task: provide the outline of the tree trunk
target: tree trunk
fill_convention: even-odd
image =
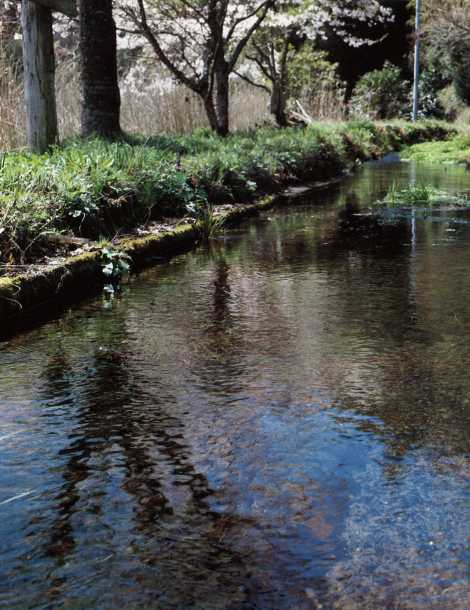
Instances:
[[[212,130],[218,133],[218,120],[216,111],[213,99],[213,97],[207,94],[203,98],[204,106],[209,123]]]
[[[27,115],[27,124],[28,144],[31,150],[41,153],[57,141],[58,133],[55,94],[55,64],[53,40],[52,17],[51,9],[39,5],[29,0],[22,0],[22,13],[21,17],[23,33],[24,78]]]
[[[203,100],[205,110],[211,129],[221,136],[226,137],[229,133],[229,88],[228,75],[225,81],[218,78],[216,80],[216,92],[215,96],[207,92],[201,96]]]
[[[106,137],[115,137],[121,134],[120,123],[120,95],[118,81],[116,27],[112,12],[112,0],[80,0],[80,42],[81,64],[82,104],[82,135],[86,137],[95,134]]]
[[[217,131],[220,136],[225,137],[229,134],[230,128],[230,119],[229,114],[230,110],[229,103],[230,98],[229,85],[229,76],[228,67],[224,65],[224,66],[216,72],[216,102],[217,124]]]
[[[288,127],[287,110],[287,97],[285,93],[285,87],[280,80],[275,80],[273,83],[270,104],[270,111],[275,117],[278,126],[283,127]]]

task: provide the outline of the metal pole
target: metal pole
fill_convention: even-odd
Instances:
[[[414,71],[413,101],[413,110],[412,117],[413,121],[417,121],[418,117],[419,103],[419,92],[420,70],[420,47],[421,25],[421,0],[416,0],[416,11],[415,34],[415,48]]]

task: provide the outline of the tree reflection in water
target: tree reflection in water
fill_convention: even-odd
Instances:
[[[224,592],[228,599],[242,600],[237,578],[242,569],[239,558],[221,543],[217,516],[209,510],[206,499],[212,492],[205,476],[196,470],[184,440],[185,426],[171,411],[172,401],[158,381],[158,374],[153,376],[150,394],[146,389],[149,380],[141,378],[129,361],[125,319],[115,318],[110,325],[99,326],[93,339],[97,347],[86,367],[87,375],[83,390],[78,389],[83,380],[70,363],[65,351],[53,352],[44,369],[41,400],[52,404],[65,392],[80,391],[80,401],[68,433],[68,445],[60,450],[57,457],[63,482],[50,507],[42,509],[48,517],[36,537],[43,547],[43,553],[53,560],[47,581],[43,583],[50,601],[68,599],[85,605],[100,595],[109,605],[126,598],[133,603],[153,597],[171,605],[176,600],[191,603],[199,597],[207,600],[217,591],[216,580],[225,580]],[[113,579],[113,590],[106,590],[104,578]],[[160,576],[156,582],[154,570],[157,565]],[[90,588],[94,588],[92,598],[88,597]]]

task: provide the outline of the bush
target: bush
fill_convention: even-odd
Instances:
[[[422,72],[419,87],[419,110],[418,114],[419,118],[428,118],[445,119],[447,115],[444,107],[440,98],[440,93],[446,84],[441,77],[441,74],[432,66],[430,66]],[[412,92],[410,89],[410,108],[412,104]]]
[[[290,96],[291,100],[299,100],[310,115],[316,119],[329,119],[340,120],[345,117],[345,106],[343,101],[345,96],[345,84],[338,75],[337,64],[332,64],[328,59],[327,53],[322,51],[316,51],[311,44],[305,44],[301,51],[294,56],[289,65],[289,74]],[[298,112],[297,104],[291,104],[293,111]]]
[[[464,110],[465,106],[457,96],[454,85],[452,84],[439,91],[439,100],[444,110],[445,118],[450,121],[455,121],[458,117]]]
[[[463,44],[457,46],[453,51],[451,57],[454,70],[454,84],[456,93],[459,99],[468,106],[470,105],[470,48]]]
[[[382,69],[369,72],[361,78],[355,88],[350,104],[351,115],[355,117],[384,120],[404,116],[408,113],[410,108],[409,99],[410,83],[403,79],[400,69],[387,61]]]

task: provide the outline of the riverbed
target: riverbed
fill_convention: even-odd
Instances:
[[[41,327],[0,345],[0,607],[10,610],[62,608],[79,609],[143,608],[150,609],[413,609],[466,610],[470,607],[469,550],[470,496],[470,210],[448,209],[378,211],[370,206],[392,186],[425,183],[449,191],[470,190],[470,174],[460,167],[415,165],[392,158],[368,164],[342,184],[265,215],[215,239],[212,244],[140,274],[119,293],[87,301]]]

